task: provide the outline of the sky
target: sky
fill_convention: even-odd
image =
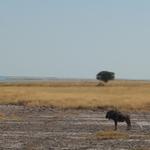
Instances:
[[[150,17],[150,0],[12,0],[1,0],[0,3],[0,75],[7,76],[24,76],[47,77],[70,78],[95,78],[97,73],[104,70],[115,72],[116,78],[135,79],[150,79]]]

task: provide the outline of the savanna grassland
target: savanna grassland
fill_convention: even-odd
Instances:
[[[91,80],[83,80],[79,81],[46,81],[22,82],[0,83],[0,104],[7,104],[5,105],[0,105],[0,149],[11,149],[15,150],[22,149],[33,149],[38,150],[59,149],[72,150],[82,149],[100,150],[98,149],[106,150],[110,149],[115,150],[125,149],[134,150],[148,150],[150,146],[150,138],[149,134],[150,128],[150,82],[146,81],[122,81],[117,80],[109,82],[104,86],[97,86],[99,81]],[[114,122],[105,118],[105,116],[107,109],[112,107],[116,107],[130,114],[132,127],[131,130],[126,130],[126,123],[118,123],[118,131],[113,131],[114,127]]]
[[[102,108],[115,107],[120,109],[131,110],[150,110],[150,81],[132,81],[118,80],[109,82],[104,86],[97,86],[98,82],[93,80],[87,81],[63,81],[31,82],[24,82],[4,83],[0,83],[0,104],[14,104],[18,105],[37,106],[47,106],[63,108],[88,108],[92,109],[97,108]]]

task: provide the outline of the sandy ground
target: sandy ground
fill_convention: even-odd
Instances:
[[[126,123],[120,123],[118,127],[119,132],[127,133],[130,137],[126,139],[96,139],[96,133],[102,131],[113,130],[114,126],[113,122],[105,119],[105,111],[101,110],[64,110],[57,109],[53,108],[39,107],[10,106],[2,106],[1,104],[0,109],[0,149],[9,149],[18,150],[22,149],[33,150],[57,150],[61,149],[66,150],[78,150],[76,149],[85,150],[114,150],[112,149],[120,150],[124,150],[128,149],[133,150],[138,150],[142,149],[146,150],[150,148],[150,112],[138,112],[130,113],[131,117],[132,127],[133,128],[129,131],[126,130]]]

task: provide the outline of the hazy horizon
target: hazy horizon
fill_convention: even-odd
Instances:
[[[116,74],[116,78],[127,79],[150,79],[150,69],[149,71],[150,62],[149,58],[150,54],[150,46],[149,42],[150,34],[150,22],[149,18],[150,14],[150,1],[146,0],[142,1],[138,0],[129,0],[123,1],[115,0],[101,1],[97,0],[89,1],[91,0],[74,1],[66,0],[60,1],[62,0],[28,0],[24,1],[16,0],[10,1],[2,0],[0,3],[0,42],[1,40],[0,49],[0,76],[14,76],[37,77],[75,78],[90,78],[94,79],[97,73],[104,70],[112,71]]]
[[[90,80],[88,81],[93,80],[98,81],[95,76],[95,79],[94,77],[92,78],[87,78],[71,77],[66,77],[62,78],[64,77],[60,77],[44,76],[0,76],[0,81],[4,82],[11,81],[25,81],[23,80],[28,81],[35,81],[33,80],[38,81],[43,80],[47,81],[50,80],[54,81],[52,80],[56,81],[54,80],[58,81],[56,80],[64,81],[62,80],[67,81],[67,80],[69,81],[78,80],[76,81],[81,80]],[[134,81],[134,80],[137,81],[150,81],[150,79],[146,79],[138,78],[140,79],[136,78],[116,78],[113,80],[127,80],[131,81],[129,80]]]

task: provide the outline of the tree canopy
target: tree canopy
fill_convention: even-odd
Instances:
[[[110,80],[114,80],[115,78],[115,73],[114,72],[106,71],[102,71],[100,72],[96,75],[96,79],[99,80],[103,81],[104,82],[108,82]]]

